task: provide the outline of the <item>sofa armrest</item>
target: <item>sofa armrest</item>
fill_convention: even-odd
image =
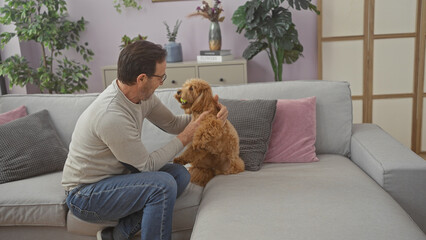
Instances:
[[[378,126],[374,124],[354,124],[352,129],[351,148],[351,160],[355,163],[372,178],[398,202],[426,234],[426,161],[422,158],[403,145]]]

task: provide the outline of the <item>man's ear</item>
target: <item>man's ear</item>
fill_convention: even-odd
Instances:
[[[148,78],[148,77],[145,73],[141,73],[143,74],[138,75],[136,80],[139,81],[141,81],[142,83],[143,80]]]

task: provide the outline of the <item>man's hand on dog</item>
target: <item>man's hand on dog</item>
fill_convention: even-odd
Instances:
[[[193,137],[194,134],[196,130],[200,125],[201,122],[206,116],[209,112],[210,111],[205,111],[195,120],[191,120],[191,121],[186,127],[183,132],[182,132],[176,137],[182,142],[183,146],[185,146],[192,141]]]
[[[217,94],[216,96],[215,94],[214,99],[217,103],[219,107],[220,110],[219,111],[217,115],[217,118],[221,120],[223,123],[224,126],[226,122],[228,117],[229,111],[228,113],[227,107],[223,105],[220,103],[219,102],[219,98]]]

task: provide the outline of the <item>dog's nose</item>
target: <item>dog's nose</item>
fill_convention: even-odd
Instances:
[[[181,94],[181,90],[178,90],[177,93],[179,96]]]

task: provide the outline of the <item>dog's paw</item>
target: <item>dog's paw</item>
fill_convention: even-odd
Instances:
[[[174,163],[184,165],[187,163],[184,159],[185,158],[179,157],[178,157],[174,159],[173,162]]]
[[[195,184],[204,187],[214,176],[214,170],[210,169],[191,168],[190,167],[189,173],[190,171],[191,177],[190,181]]]

